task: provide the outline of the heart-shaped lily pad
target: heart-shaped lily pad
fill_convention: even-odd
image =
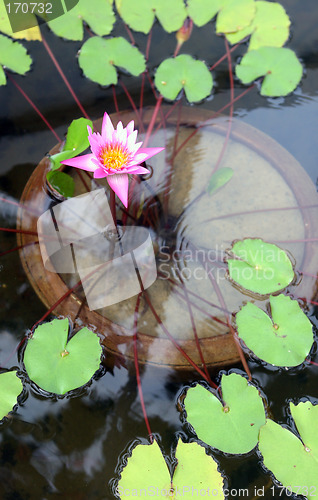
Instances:
[[[73,120],[68,129],[65,143],[62,151],[54,155],[50,156],[51,166],[51,170],[58,170],[61,166],[61,161],[74,157],[78,155],[84,151],[89,147],[88,134],[87,126],[93,127],[92,121],[85,118],[78,118],[80,119]]]
[[[183,0],[116,0],[116,5],[118,12],[127,25],[136,31],[148,34],[156,17],[159,21],[165,31],[169,32],[177,31],[182,25],[187,16],[185,5]]]
[[[0,32],[8,35],[13,38],[31,40],[37,40],[42,41],[41,33],[37,25],[28,29],[13,33],[12,29],[5,6],[5,2],[0,2]],[[34,15],[34,23],[37,24],[36,18]]]
[[[291,261],[285,252],[274,244],[267,243],[260,239],[248,239],[248,238],[234,243],[230,253],[237,257],[236,259],[228,259],[229,276],[235,282],[245,289],[260,294],[267,295],[283,289],[294,279],[294,272]]]
[[[0,85],[6,85],[6,78],[5,73],[2,67],[4,66],[12,71],[22,75],[26,73],[31,68],[32,60],[23,45],[18,42],[14,42],[7,37],[0,34]]]
[[[253,0],[221,0],[221,4],[219,13],[217,17],[216,26],[216,33],[231,33],[236,32],[243,29],[248,26],[249,26],[255,15],[256,9],[256,2]]]
[[[256,2],[256,14],[251,24],[246,28],[235,33],[230,33],[226,36],[231,44],[236,44],[248,36],[251,36],[248,50],[255,50],[261,47],[266,46],[282,47],[287,40],[289,35],[290,20],[283,7],[277,3],[260,0]]]
[[[265,422],[265,413],[262,399],[255,387],[247,383],[247,379],[235,373],[228,375],[223,375],[221,382],[223,405],[217,395],[198,385],[188,390],[184,403],[188,421],[194,429],[199,439],[211,446],[226,453],[237,454],[247,453],[257,445],[259,429]]]
[[[87,23],[93,32],[100,36],[107,35],[111,33],[115,20],[115,16],[112,7],[112,0],[78,0],[78,3],[70,10],[61,16],[49,22],[48,24],[50,28],[57,36],[72,40],[82,40],[84,32],[83,27],[83,20]]]
[[[10,371],[8,372],[4,372],[0,374],[0,420],[4,418],[12,409],[17,402],[17,397],[21,392],[23,388],[21,380],[16,376],[16,371]]]
[[[245,343],[248,348],[261,359],[274,365],[287,367],[296,366],[303,362],[309,354],[313,341],[313,335],[312,326],[309,320],[301,309],[297,301],[281,294],[282,295],[270,297],[271,318],[262,310],[255,305],[249,302],[236,314],[236,322],[239,336]]]
[[[232,169],[228,167],[225,167],[218,169],[211,177],[208,184],[207,189],[208,194],[211,195],[221,188],[222,187],[229,182],[233,175],[233,169]]]
[[[236,66],[236,75],[244,84],[248,84],[263,76],[265,76],[261,86],[261,95],[275,97],[280,96],[284,96],[294,91],[301,79],[303,70],[301,65],[294,52],[289,49],[280,47],[262,47],[256,50],[253,50],[244,55],[239,65]]]
[[[24,364],[30,379],[45,391],[60,394],[64,394],[87,383],[98,369],[100,364],[101,352],[101,347],[99,341],[98,336],[87,328],[83,328],[67,342],[69,325],[68,319],[55,319],[52,321],[38,326],[29,340],[24,353]]]
[[[118,484],[117,491],[120,498],[125,498],[128,496],[140,496],[137,494],[145,491],[151,496],[160,496],[160,498],[178,498],[182,493],[182,497],[190,499],[195,491],[200,491],[202,496],[207,495],[213,488],[213,498],[224,499],[223,488],[223,479],[217,467],[217,464],[211,456],[206,455],[204,448],[195,442],[186,444],[179,440],[175,455],[178,461],[172,479],[164,458],[156,441],[149,445],[138,445],[133,449],[132,454],[121,474],[121,478]]]
[[[292,432],[285,428],[270,420],[266,420],[266,425],[261,428],[260,433],[259,450],[263,456],[264,464],[275,476],[278,481],[287,489],[298,495],[302,495],[308,498],[316,497],[318,488],[318,405],[313,406],[311,402],[307,401],[296,405],[290,404],[291,413],[297,427],[301,440]]]
[[[80,66],[86,77],[101,85],[107,86],[113,84],[117,84],[117,72],[115,66],[123,69],[136,76],[145,71],[145,61],[144,57],[139,50],[131,45],[128,41],[121,37],[109,39],[105,39],[98,37],[92,37],[85,42],[81,48],[78,60]]]
[[[163,61],[158,68],[155,75],[155,84],[157,88],[164,97],[170,100],[174,100],[183,88],[189,102],[194,102],[200,101],[210,95],[213,84],[212,76],[203,61],[196,60],[188,55],[180,55],[174,58],[170,58]]]
[[[193,20],[194,24],[200,27],[204,25],[214,18],[220,9],[222,5],[222,0],[187,0],[187,9],[189,17]]]

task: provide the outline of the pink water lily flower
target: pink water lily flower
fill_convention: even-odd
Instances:
[[[92,153],[65,160],[60,163],[88,171],[93,172],[94,178],[101,178],[106,177],[110,187],[117,195],[127,208],[128,202],[128,174],[144,174],[150,172],[145,168],[140,165],[149,158],[162,151],[165,148],[141,148],[142,142],[136,143],[138,130],[134,130],[134,121],[132,121],[124,128],[122,122],[119,122],[115,130],[109,116],[106,112],[104,115],[101,134],[92,132],[92,129],[88,125],[88,138]]]

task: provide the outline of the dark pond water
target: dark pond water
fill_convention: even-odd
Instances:
[[[109,500],[113,499],[112,484],[120,458],[136,438],[146,440],[147,432],[138,395],[134,363],[129,359],[124,365],[110,362],[98,372],[88,387],[66,397],[47,397],[25,379],[25,388],[16,411],[0,425],[0,497],[4,500],[24,500],[85,499]],[[315,0],[281,1],[292,20],[292,36],[288,46],[295,50],[305,67],[305,74],[301,84],[292,96],[282,99],[265,99],[254,89],[235,105],[234,116],[242,122],[253,126],[271,137],[295,157],[309,175],[315,186],[317,181],[318,80],[318,9]],[[55,138],[10,81],[7,86],[0,89],[0,192],[1,196],[17,202],[29,177],[40,160],[57,143]],[[21,352],[16,353],[16,347],[31,327],[46,311],[26,277],[17,251],[0,258],[0,366],[22,370]],[[151,429],[158,437],[167,456],[181,434],[186,440],[194,437],[183,425],[177,408],[178,394],[183,387],[199,379],[192,371],[180,372],[171,368],[159,368],[147,363],[141,367],[142,388]],[[82,115],[40,42],[28,42],[28,47],[34,59],[33,70],[25,77],[14,76],[15,80],[31,98],[59,135],[63,136],[70,121]],[[273,417],[277,422],[287,423],[291,420],[287,410],[289,400],[297,401],[305,395],[317,402],[317,367],[308,364],[288,371],[268,368],[249,360],[254,381],[264,392]],[[106,110],[110,113],[115,111],[111,89],[102,89],[82,77],[74,57],[81,44],[57,39],[44,25],[43,33],[79,99],[90,116],[96,120]],[[254,487],[265,488],[263,499],[279,498],[280,489],[270,489],[273,484],[270,475],[263,469],[255,452],[243,457],[224,457],[220,452],[214,452],[234,498],[242,497],[244,488],[250,492],[245,498],[255,499]],[[212,64],[224,54],[224,43],[211,32],[211,25],[193,32],[191,40],[181,49]],[[195,107],[212,111],[220,109],[230,100],[227,65],[225,61],[214,73],[216,85],[213,98]],[[151,47],[151,68],[155,68],[165,56],[174,53],[175,35],[164,35],[160,27],[155,25]],[[17,209],[12,205],[0,201],[0,226],[15,228]],[[136,102],[139,98],[141,79],[123,76],[123,81]],[[0,232],[1,253],[17,246],[15,234]],[[120,109],[130,109],[129,102],[121,86],[116,91]],[[151,90],[146,86],[144,105],[155,105]],[[317,311],[309,304],[308,315],[314,324],[318,326]],[[135,39],[143,52],[146,45],[146,37],[137,34]],[[313,243],[312,247],[316,260],[315,274],[318,269],[318,243]],[[125,36],[125,30],[118,21],[114,33]],[[178,320],[179,311],[172,311],[171,325]],[[264,180],[264,192],[271,193],[271,185]],[[264,222],[261,216],[256,222],[261,229]],[[236,94],[244,89],[236,82]],[[241,365],[231,367],[241,373]],[[310,214],[317,221],[317,210]],[[318,362],[314,352],[311,360]],[[279,219],[271,223],[279,226]],[[239,48],[233,57],[239,57]],[[218,381],[221,375],[214,371]]]

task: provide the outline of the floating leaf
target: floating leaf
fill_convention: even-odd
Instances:
[[[57,171],[51,171],[47,173],[47,180],[52,188],[55,190],[65,198],[69,198],[73,196],[75,187],[74,179],[69,175],[63,172]]]
[[[233,169],[232,169],[228,167],[224,167],[219,169],[211,176],[211,177],[207,187],[207,191],[210,196],[212,194],[229,182],[233,175]]]
[[[280,96],[284,96],[292,92],[296,88],[300,81],[302,76],[302,67],[294,52],[287,48],[271,47],[262,47],[256,50],[253,50],[244,55],[239,65],[236,66],[236,76],[245,84],[250,83],[258,78],[264,76],[261,88],[261,95],[275,97]]]
[[[40,30],[38,26],[35,26],[31,28],[17,32],[13,33],[12,29],[7,13],[5,6],[5,2],[0,2],[0,32],[4,33],[9,36],[13,38],[20,39],[33,40],[37,40],[41,41],[42,39]],[[34,21],[36,25],[36,19],[34,15]]]
[[[6,37],[7,36],[0,35],[0,85],[4,85],[6,83],[6,79],[5,74],[1,66],[3,66],[19,74],[24,74],[30,69],[32,61],[31,57],[27,53],[26,49],[19,42],[15,42]]]
[[[12,409],[17,402],[17,398],[23,389],[22,383],[20,379],[16,375],[16,371],[8,371],[0,374],[0,420],[4,418]]]
[[[260,429],[260,437],[259,448],[264,460],[265,465],[285,487],[296,494],[306,496],[307,498],[316,497],[318,489],[318,405],[314,406],[308,401],[295,406],[292,402],[290,405],[291,413],[300,435],[301,440],[293,433],[287,429],[268,419],[265,426]]]
[[[169,32],[177,31],[182,25],[187,16],[186,9],[183,0],[116,0],[116,5],[118,12],[125,22],[129,26],[134,30],[148,34],[156,17],[157,17],[165,31]]]
[[[57,36],[72,40],[82,40],[84,35],[83,24],[83,20],[87,23],[93,32],[100,36],[107,35],[111,33],[115,20],[115,16],[112,7],[112,0],[79,0],[77,4],[70,10],[61,16],[54,19],[48,23],[49,27]]]
[[[250,25],[255,15],[256,9],[256,2],[253,0],[221,0],[221,8],[217,17],[216,26],[216,33],[229,33],[236,32],[245,28]]]
[[[117,84],[117,73],[115,66],[122,68],[135,76],[137,76],[145,70],[145,61],[144,57],[138,49],[130,44],[124,38],[120,37],[109,39],[105,39],[98,37],[92,37],[85,42],[80,50],[79,59],[79,64],[86,77],[102,85],[106,85]]]
[[[187,415],[187,420],[193,427],[199,439],[211,446],[226,453],[237,454],[247,453],[255,447],[258,441],[258,433],[260,428],[265,422],[265,415],[263,403],[257,389],[253,386],[248,384],[246,379],[238,374],[233,373],[229,375],[223,375],[221,381],[223,404],[216,395],[199,385],[189,389],[185,399],[185,408]]]
[[[92,121],[85,118],[78,118],[80,119],[73,120],[69,127],[67,132],[66,141],[62,151],[54,155],[50,156],[50,160],[52,164],[50,169],[55,170],[61,167],[61,161],[74,157],[78,155],[84,151],[89,147],[88,134],[87,126],[93,127]]]
[[[180,55],[174,58],[170,58],[163,61],[158,68],[155,75],[155,85],[163,96],[170,100],[174,100],[178,95],[180,91],[184,88],[187,99],[191,102],[196,102],[201,100],[210,95],[213,84],[212,76],[203,61],[194,60],[190,55]]]
[[[198,27],[203,26],[216,16],[222,5],[222,0],[188,0],[187,5],[187,10],[189,16]]]
[[[274,244],[267,243],[260,239],[246,239],[235,242],[230,253],[237,257],[236,259],[228,259],[229,274],[231,279],[247,290],[260,294],[270,294],[283,289],[293,280],[294,276],[293,268],[290,260],[285,252]]]
[[[253,353],[261,359],[276,366],[296,366],[303,362],[308,355],[313,343],[313,337],[312,326],[309,320],[300,308],[297,301],[281,294],[282,295],[270,297],[271,318],[262,310],[253,304],[248,302],[236,315],[236,322],[239,336]]]
[[[256,2],[256,13],[251,25],[235,33],[230,33],[226,35],[227,38],[231,44],[236,44],[248,36],[251,36],[248,50],[254,50],[264,46],[270,47],[268,46],[282,47],[287,40],[289,35],[290,20],[284,8],[280,4],[261,0]]]
[[[215,493],[212,497],[220,499],[224,499],[223,490],[223,479],[217,468],[217,464],[212,457],[206,455],[205,449],[195,442],[186,444],[179,439],[176,451],[176,457],[178,461],[172,480],[166,462],[156,441],[149,445],[138,445],[133,449],[131,457],[128,458],[127,464],[122,472],[117,491],[121,499],[129,495],[134,496],[134,492],[144,491],[154,494],[159,491],[160,498],[172,498],[169,491],[173,488],[177,497],[181,491],[184,498],[192,498],[193,490],[206,491],[206,494],[213,489]]]
[[[96,334],[84,327],[67,342],[69,325],[68,319],[55,319],[52,321],[38,326],[29,340],[24,355],[24,361],[25,367],[30,378],[40,387],[46,391],[60,394],[64,394],[87,383],[98,369],[100,364],[101,348],[98,337]]]

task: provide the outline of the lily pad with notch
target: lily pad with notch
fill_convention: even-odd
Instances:
[[[100,344],[98,336],[87,328],[83,328],[78,332],[68,341],[68,336],[69,324],[68,319],[54,319],[53,321],[42,324],[36,328],[32,336],[28,341],[24,354],[24,364],[29,377],[34,382],[41,388],[46,391],[58,394],[63,394],[86,384],[98,369],[100,364],[102,350]]]
[[[17,371],[8,371],[0,374],[0,420],[4,418],[13,408],[16,403],[17,405],[17,399],[18,395],[22,392],[23,388],[22,382],[17,376]]]
[[[261,359],[273,365],[285,367],[297,366],[305,360],[309,353],[313,343],[313,329],[311,323],[300,307],[297,301],[281,294],[280,296],[270,296],[270,303],[271,317],[255,305],[250,302],[243,306],[236,316],[236,323],[239,336],[253,353]]]
[[[250,25],[255,15],[256,9],[256,2],[253,0],[218,0],[220,7],[216,22],[216,33],[220,34],[223,33],[232,33],[243,29]]]
[[[263,457],[265,467],[271,471],[279,482],[290,492],[288,496],[293,492],[297,495],[302,495],[308,498],[316,497],[318,489],[318,405],[314,405],[309,401],[301,402],[297,405],[290,403],[290,410],[298,431],[300,438],[293,432],[269,419],[266,421],[266,425],[261,428],[260,432],[259,449]]]
[[[294,278],[294,271],[291,261],[286,253],[280,248],[273,244],[265,242],[261,239],[255,238],[245,238],[247,239],[236,241],[233,245],[230,254],[236,258],[227,258],[230,279],[246,290],[263,295],[268,295],[284,289],[291,283]]]
[[[3,66],[16,73],[23,75],[30,70],[32,60],[24,46],[20,43],[16,41],[11,40],[6,36],[0,34],[0,86],[6,84],[6,76],[4,71]]]
[[[259,429],[265,422],[265,412],[263,402],[256,387],[249,384],[245,378],[235,373],[222,376],[221,383],[223,405],[216,393],[212,393],[200,385],[188,389],[185,399],[184,404],[187,415],[186,420],[193,428],[200,440],[213,447],[230,454],[241,454],[248,453],[257,445]]]

